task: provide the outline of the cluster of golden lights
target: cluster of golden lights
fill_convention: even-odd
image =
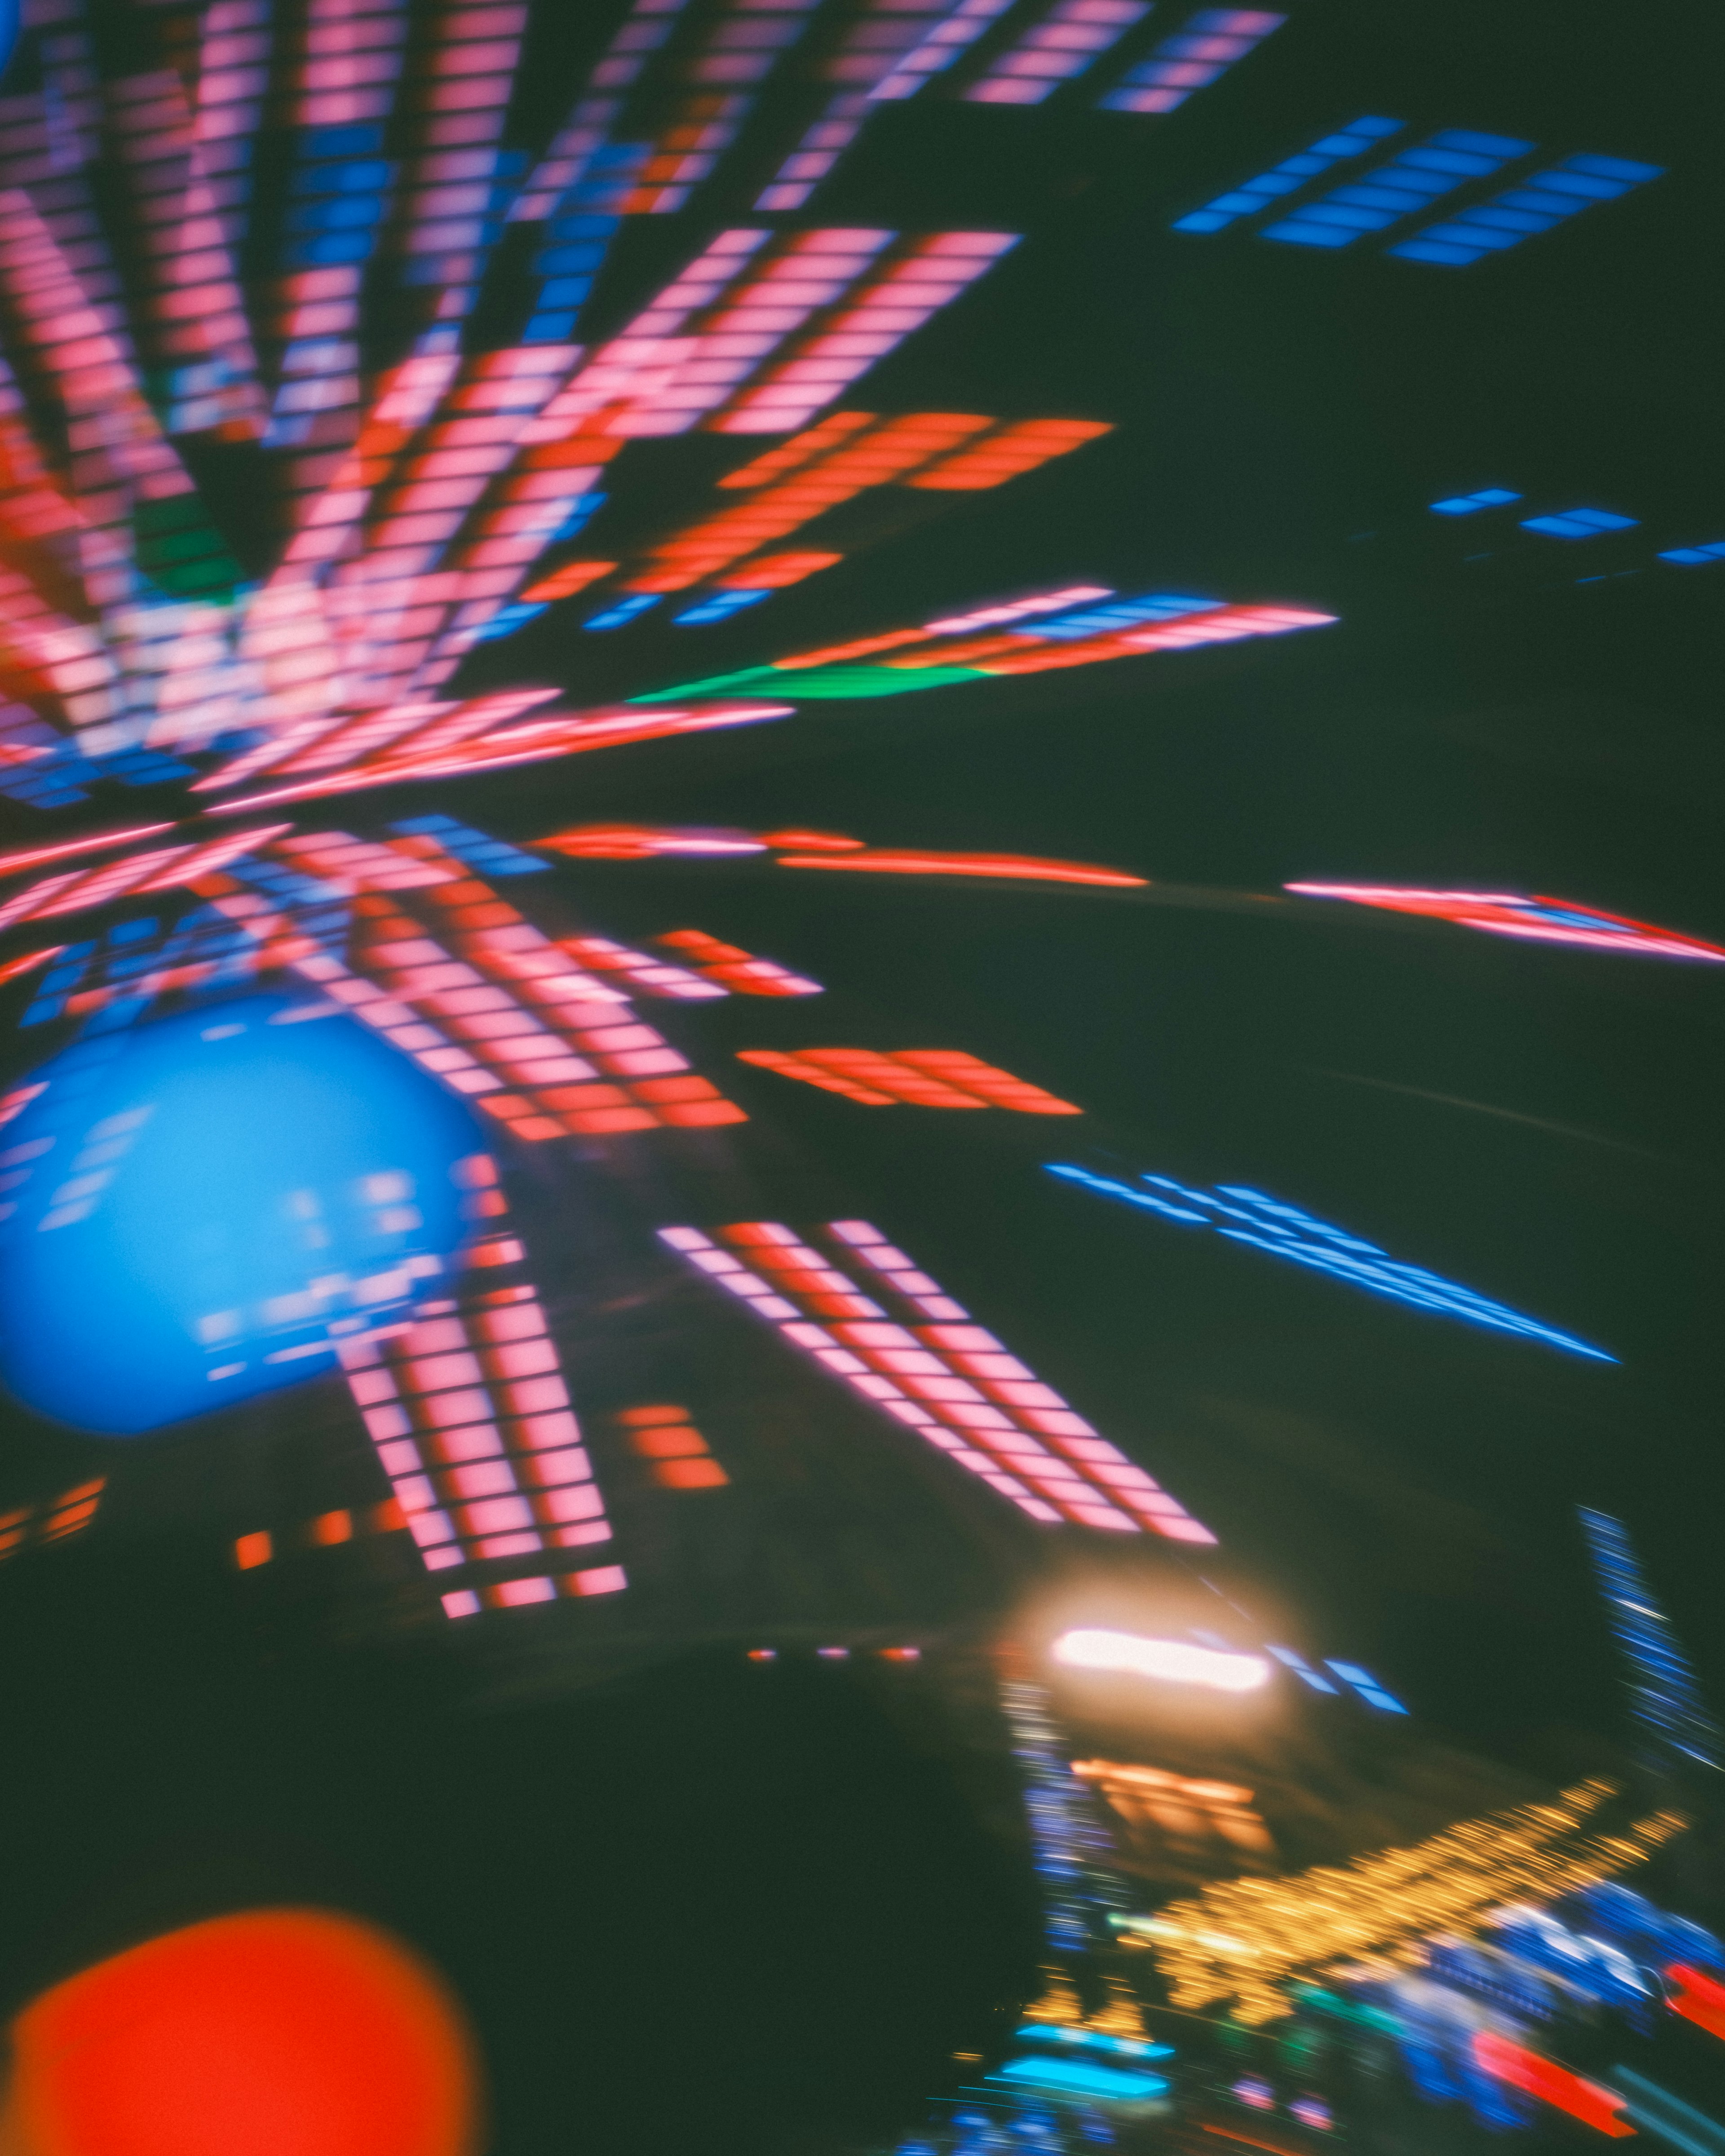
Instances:
[[[1466,1821],[1421,1843],[1295,1875],[1231,1881],[1168,1906],[1157,1917],[1130,1920],[1126,1939],[1153,1948],[1177,2005],[1191,2010],[1231,1998],[1236,2019],[1254,2025],[1286,2015],[1291,2008],[1282,1986],[1295,1974],[1386,1974],[1420,1960],[1425,1939],[1435,1932],[1465,1933],[1507,1901],[1548,1898],[1600,1881],[1645,1859],[1688,1824],[1681,1814],[1662,1810],[1633,1822],[1622,1833],[1583,1834],[1582,1825],[1620,1791],[1609,1782],[1590,1779],[1555,1799]]]

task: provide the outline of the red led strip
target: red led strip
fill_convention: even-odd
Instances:
[[[824,1048],[788,1053],[768,1050],[738,1051],[738,1060],[876,1106],[901,1103],[948,1109],[973,1109],[996,1106],[1036,1115],[1074,1115],[1083,1111],[961,1051],[880,1051]]]

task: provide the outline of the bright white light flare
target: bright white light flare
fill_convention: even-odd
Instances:
[[[1113,1630],[1083,1629],[1066,1632],[1055,1641],[1052,1650],[1055,1661],[1076,1668],[1117,1671],[1228,1691],[1252,1691],[1266,1683],[1272,1672],[1270,1662],[1257,1656],[1208,1649],[1183,1641],[1150,1639]]]

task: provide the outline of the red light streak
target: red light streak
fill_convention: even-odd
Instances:
[[[852,870],[908,875],[932,875],[1054,882],[1117,887],[1147,888],[1148,879],[1093,865],[1017,855],[865,850],[834,858],[804,854],[780,855],[778,865],[788,868]]]
[[[0,875],[8,875],[29,866],[81,853],[102,850],[110,846],[127,844],[175,829],[174,824],[168,822],[115,831],[0,856]]]
[[[997,1106],[1033,1114],[1080,1114],[1083,1111],[961,1051],[880,1051],[820,1048],[789,1053],[769,1050],[738,1051],[738,1060],[871,1106],[911,1105],[967,1110]]]
[[[1667,1980],[1677,1989],[1667,1996],[1672,2011],[1716,2036],[1725,2038],[1725,1985],[1696,1968],[1681,1964],[1671,1965],[1665,1972]]]
[[[1535,2097],[1612,2138],[1625,2138],[1636,2132],[1633,2125],[1620,2116],[1630,2100],[1614,2090],[1590,2082],[1490,2031],[1476,2030],[1471,2039],[1472,2053],[1480,2067],[1491,2076]]]

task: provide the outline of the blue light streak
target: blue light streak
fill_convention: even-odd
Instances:
[[[1587,506],[1521,521],[1521,529],[1568,540],[1589,539],[1610,531],[1634,528],[1640,521]]]
[[[1663,167],[1579,152],[1481,203],[1476,204],[1386,250],[1392,256],[1450,266],[1467,266],[1489,253],[1503,251],[1558,225],[1600,201],[1615,198],[1661,175]]]
[[[1165,2077],[1147,2073],[1127,2071],[1076,2060],[1057,2060],[1029,2056],[1011,2059],[988,2080],[1068,2092],[1076,2094],[1118,2101],[1144,2101],[1165,2094],[1171,2085]]]
[[[1157,593],[1131,598],[1110,600],[1106,604],[1084,608],[1007,628],[1004,633],[1032,639],[1076,640],[1136,627],[1147,622],[1172,619],[1198,613],[1217,610],[1226,603],[1213,598]]]
[[[1666,551],[1659,554],[1658,559],[1681,566],[1702,565],[1725,559],[1725,538],[1716,542]]]
[[[621,627],[657,604],[660,595],[655,593],[637,593],[624,598],[610,608],[587,620],[582,626],[587,631],[603,631]]]
[[[1656,1760],[1671,1757],[1719,1770],[1725,1738],[1708,1712],[1698,1684],[1671,1625],[1642,1574],[1632,1543],[1620,1521],[1582,1507],[1578,1511],[1614,1635],[1628,1668],[1631,1712]]]
[[[1173,2047],[1139,2039],[1113,2036],[1095,2030],[1064,2024],[1029,2022],[1015,2030],[1015,2041],[1021,2042],[1048,2041],[1060,2046],[1140,2058],[1173,2056]]]
[[[1325,1666],[1339,1676],[1371,1705],[1380,1711],[1405,1715],[1410,1711],[1386,1691],[1370,1673],[1351,1663],[1328,1658]]]
[[[1290,218],[1261,229],[1260,238],[1337,249],[1396,223],[1471,180],[1491,175],[1509,161],[1529,153],[1536,146],[1530,142],[1461,130],[1449,130],[1402,152],[1389,163],[1296,210]]]
[[[1287,1667],[1313,1691],[1335,1697],[1339,1696],[1338,1688],[1313,1669],[1297,1651],[1286,1646],[1267,1645],[1267,1651]]]
[[[1448,498],[1429,505],[1432,512],[1453,516],[1471,515],[1489,508],[1510,505],[1522,499],[1520,494],[1499,488],[1486,488],[1468,495]]]
[[[1317,141],[1308,150],[1288,159],[1173,223],[1173,230],[1196,234],[1216,232],[1293,192],[1340,162],[1368,153],[1384,138],[1401,131],[1404,122],[1368,115]]]
[[[1332,1276],[1378,1295],[1498,1332],[1529,1337],[1584,1358],[1615,1364],[1617,1358],[1420,1267],[1389,1259],[1378,1247],[1348,1235],[1344,1230],[1243,1186],[1219,1186],[1215,1191],[1194,1190],[1163,1176],[1144,1175],[1141,1180],[1177,1195],[1182,1204],[1070,1163],[1045,1163],[1045,1172],[1074,1181],[1106,1196],[1188,1224],[1212,1227],[1226,1238]]]
[[[704,625],[721,621],[773,595],[770,588],[729,590],[717,593],[672,619],[675,625],[684,626]]]

